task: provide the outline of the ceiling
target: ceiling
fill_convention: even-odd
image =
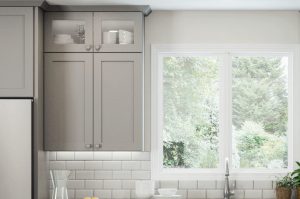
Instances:
[[[300,10],[300,0],[46,0],[49,4],[54,5],[150,5],[153,10]]]

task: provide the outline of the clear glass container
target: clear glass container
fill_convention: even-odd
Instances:
[[[53,186],[52,199],[68,199],[67,182],[69,177],[71,173],[71,171],[67,170],[51,170],[50,173],[51,178]]]

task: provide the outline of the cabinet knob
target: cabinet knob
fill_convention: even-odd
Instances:
[[[101,49],[101,45],[96,45],[95,48],[96,51],[99,51]]]
[[[93,145],[91,144],[86,144],[85,147],[88,148],[92,148]]]
[[[87,51],[90,51],[92,47],[91,45],[86,45],[85,47]]]
[[[98,148],[102,148],[102,144],[96,144],[95,147]]]

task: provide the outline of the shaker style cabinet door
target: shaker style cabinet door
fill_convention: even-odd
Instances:
[[[94,12],[94,52],[143,52],[143,22],[144,20],[142,12]]]
[[[44,112],[45,150],[93,150],[93,55],[89,53],[49,53],[45,55],[44,84]]]
[[[45,12],[45,24],[44,22],[45,31],[45,52],[93,52],[93,12]]]
[[[94,142],[95,150],[142,150],[143,146],[143,74],[142,53],[100,53],[94,55]]]
[[[4,7],[0,7],[0,97],[33,97],[33,8]]]

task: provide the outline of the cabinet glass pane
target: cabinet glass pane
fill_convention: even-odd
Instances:
[[[52,27],[53,43],[56,44],[60,45],[71,44],[85,44],[85,37],[86,39],[85,28],[86,24],[85,21],[73,20],[53,20],[52,23]]]
[[[134,29],[135,25],[134,21],[120,20],[103,20],[101,25],[102,29],[102,43],[105,44],[134,44]]]

